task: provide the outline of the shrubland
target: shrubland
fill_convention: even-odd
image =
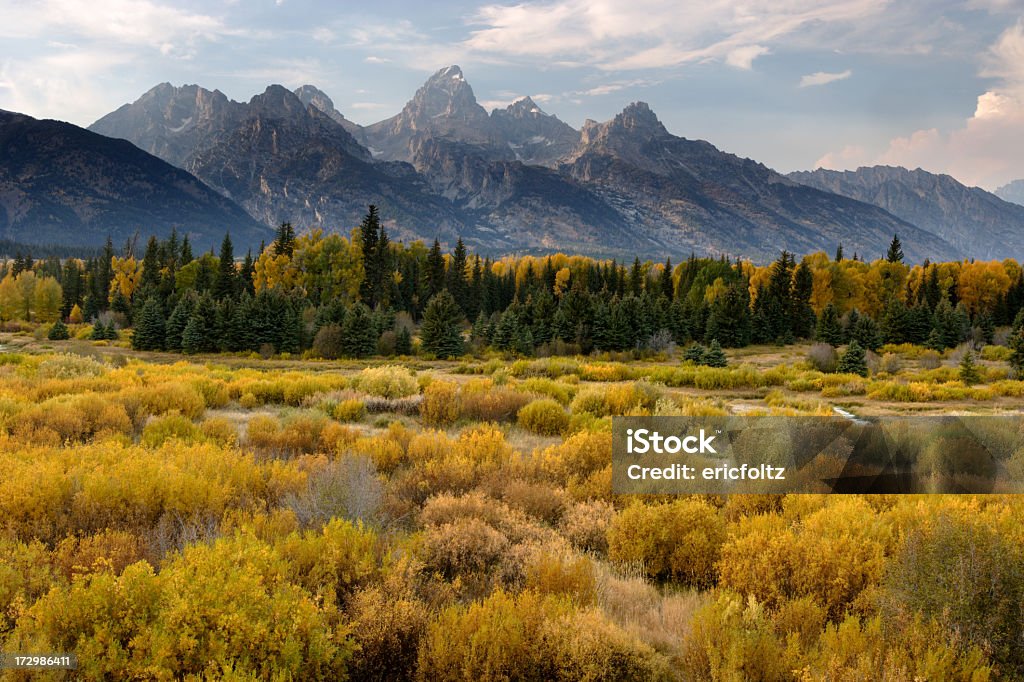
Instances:
[[[813,680],[1018,679],[1024,672],[1019,640],[1024,582],[1024,507],[1013,496],[739,496],[624,497],[611,494],[611,417],[626,414],[728,415],[736,406],[717,392],[736,391],[758,413],[822,414],[831,395],[879,405],[951,401],[980,406],[1021,396],[1020,381],[998,377],[1002,360],[980,360],[983,383],[969,387],[957,381],[953,365],[923,368],[913,347],[891,347],[903,366],[869,377],[823,372],[799,360],[765,368],[743,361],[724,368],[569,357],[410,368],[295,364],[284,370],[179,362],[160,364],[135,357],[119,364],[73,354],[0,354],[0,644],[3,651],[74,650],[81,661],[76,678],[291,679]],[[995,429],[979,437],[1020,469],[1015,436]]]

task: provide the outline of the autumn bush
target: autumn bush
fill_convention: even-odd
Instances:
[[[543,398],[531,402],[520,409],[517,416],[517,421],[520,426],[528,431],[541,435],[553,436],[564,432],[569,424],[569,416],[561,404],[552,398]]]
[[[369,367],[365,369],[356,377],[354,384],[359,390],[372,395],[384,398],[400,398],[414,395],[419,392],[419,385],[415,376],[409,369],[396,365],[386,365],[377,367]]]
[[[634,504],[626,508],[613,520],[608,532],[609,558],[615,561],[640,563],[648,576],[659,578],[670,578],[682,584],[697,587],[708,587],[717,581],[716,567],[725,538],[725,524],[715,508],[698,498],[684,498],[673,502],[657,504]]]
[[[454,424],[461,414],[461,407],[459,399],[459,391],[457,385],[451,382],[443,381],[432,381],[423,392],[423,400],[420,406],[420,412],[425,425],[432,426],[445,427]]]

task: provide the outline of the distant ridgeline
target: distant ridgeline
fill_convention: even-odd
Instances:
[[[298,236],[290,224],[281,225],[272,244],[237,261],[228,235],[217,256],[212,251],[195,257],[187,238],[150,239],[143,253],[135,253],[131,243],[118,253],[109,241],[101,254],[84,259],[22,258],[4,263],[0,272],[0,316],[5,320],[99,322],[100,338],[109,338],[119,328],[133,327],[132,343],[137,349],[195,352],[311,352],[323,358],[422,353],[446,358],[484,347],[525,355],[606,351],[657,352],[696,342],[724,347],[814,339],[836,346],[856,341],[861,349],[875,350],[887,343],[916,343],[943,350],[969,340],[992,343],[997,327],[1010,325],[1018,332],[1024,319],[1024,274],[1016,261],[904,263],[901,240],[894,236],[886,258],[867,263],[854,255],[815,253],[798,260],[786,251],[771,265],[691,256],[679,264],[634,261],[629,265],[562,254],[491,259],[468,254],[461,240],[450,254],[437,244],[391,242],[373,206],[350,238],[315,231]]]

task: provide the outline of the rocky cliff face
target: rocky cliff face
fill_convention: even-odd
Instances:
[[[188,235],[201,250],[220,243],[225,231],[230,231],[237,246],[258,245],[261,240],[272,237],[272,231],[252,218],[236,204],[217,193],[190,174],[155,157],[124,140],[111,139],[69,124],[0,111],[0,236],[25,243],[56,243],[68,245],[101,245],[109,234],[115,241],[123,241],[138,233],[167,235],[173,227]]]
[[[790,174],[790,178],[810,186],[873,204],[950,242],[965,254],[981,259],[1024,258],[1024,207],[1004,201],[995,195],[975,187],[967,187],[949,176],[897,167],[877,166],[842,172],[823,170]]]
[[[151,89],[134,102],[123,106],[89,126],[89,130],[102,135],[129,140],[142,149],[180,168],[194,152],[207,146],[220,135],[234,126],[245,116],[245,105],[230,100],[218,90],[210,91],[196,85],[173,86],[166,82]]]
[[[398,233],[407,238],[416,234],[411,228],[429,225],[447,234],[455,234],[464,226],[450,204],[430,192],[423,181],[413,170],[372,163],[370,155],[347,131],[316,107],[304,105],[295,94],[280,86],[272,86],[248,102],[246,116],[236,126],[216,139],[210,147],[195,152],[186,163],[186,168],[244,206],[257,219],[271,226],[287,220],[303,227],[317,227],[346,234],[360,222],[368,204],[377,204]]]
[[[332,120],[339,124],[357,140],[362,140],[362,127],[346,118],[336,109],[332,100],[328,95],[314,86],[307,84],[296,89],[294,93],[303,104],[312,106],[328,116]]]

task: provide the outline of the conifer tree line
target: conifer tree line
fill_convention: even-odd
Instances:
[[[0,274],[0,313],[5,285],[29,271],[60,282],[60,318],[70,322],[97,321],[108,326],[96,338],[107,338],[116,326],[133,326],[132,344],[139,349],[196,353],[222,351],[313,352],[328,358],[412,353],[416,336],[423,351],[439,357],[457,356],[471,346],[520,354],[658,350],[700,343],[691,353],[695,361],[710,349],[812,339],[838,346],[856,341],[860,349],[875,350],[885,343],[917,343],[941,350],[971,339],[992,343],[997,326],[1020,327],[1024,296],[1024,273],[1015,261],[904,264],[902,244],[895,236],[886,258],[870,263],[843,257],[841,245],[832,259],[820,252],[798,260],[786,251],[771,265],[759,267],[747,261],[691,256],[680,263],[620,262],[563,255],[493,259],[469,253],[460,238],[448,254],[438,242],[403,244],[392,241],[373,206],[350,237],[314,231],[299,235],[289,223],[281,224],[272,243],[238,258],[228,234],[218,251],[194,255],[187,237],[150,238],[140,259],[129,244],[118,253],[110,241],[95,258],[33,261],[30,257],[8,262]]]

